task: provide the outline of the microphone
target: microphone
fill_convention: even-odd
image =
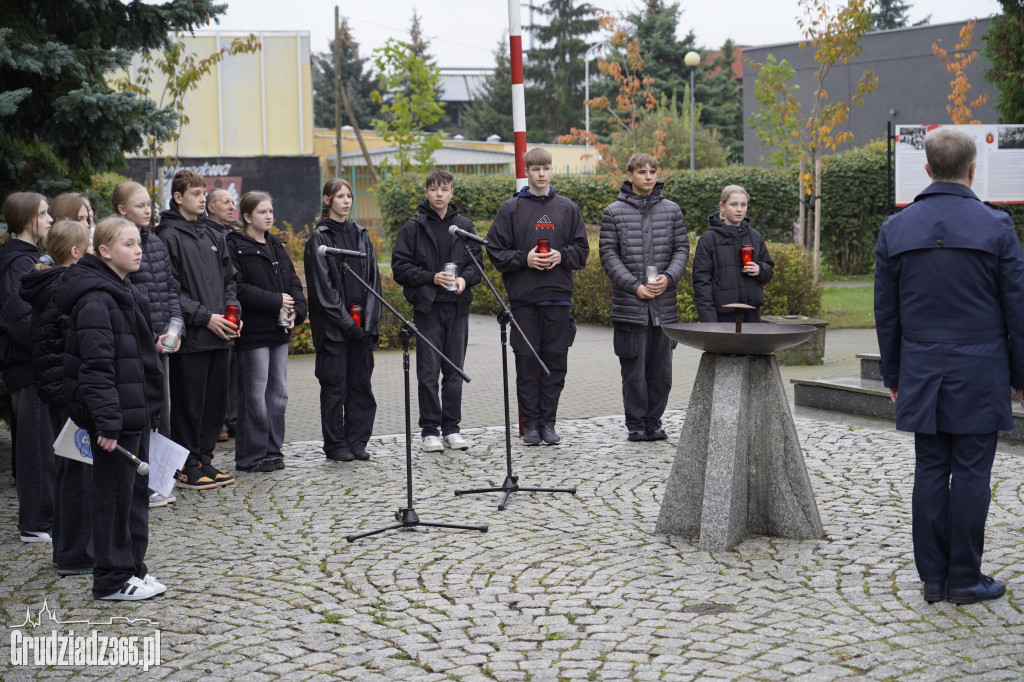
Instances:
[[[320,256],[346,257],[366,258],[366,254],[359,251],[343,249],[332,248],[325,245],[321,245],[316,249]]]
[[[133,454],[119,444],[115,446],[115,451],[121,455],[137,472],[139,474],[144,476],[148,475],[150,468],[148,464],[139,459]]]
[[[448,230],[449,234],[465,240],[473,241],[484,246],[488,246],[488,241],[485,239],[475,234],[461,229],[454,225],[451,225]]]

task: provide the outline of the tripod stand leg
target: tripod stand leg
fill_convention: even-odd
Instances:
[[[402,528],[405,524],[400,523],[398,524],[394,524],[390,526],[374,530],[356,534],[347,535],[345,539],[350,543],[356,540],[385,532],[391,530]]]

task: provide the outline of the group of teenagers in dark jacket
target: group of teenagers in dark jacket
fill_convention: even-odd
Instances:
[[[111,452],[120,445],[147,462],[152,430],[168,436],[189,451],[176,486],[201,490],[231,484],[235,479],[213,465],[213,450],[225,421],[230,353],[238,360],[235,470],[267,472],[282,469],[288,340],[307,313],[307,299],[283,243],[273,234],[273,199],[262,191],[242,196],[236,229],[228,229],[206,215],[206,180],[186,169],[172,178],[170,204],[153,231],[150,193],[138,183],[122,183],[113,196],[115,214],[90,230],[76,203],[57,222],[43,195],[15,192],[3,204],[8,230],[0,247],[0,360],[15,409],[14,462],[19,498],[19,529],[24,542],[53,542],[53,561],[60,575],[92,572],[94,598],[120,600],[147,599],[167,590],[145,567],[150,495],[146,480]],[[545,149],[532,149],[525,156],[528,184],[502,205],[488,233],[488,256],[501,275],[519,328],[512,336],[525,445],[557,444],[556,415],[576,328],[570,312],[574,271],[584,268],[590,248],[579,208],[551,188],[552,158]],[[601,226],[600,257],[612,283],[615,350],[621,362],[628,439],[664,440],[661,422],[671,384],[671,343],[658,327],[677,321],[676,288],[688,262],[689,246],[681,209],[662,195],[656,159],[640,153],[631,158],[618,199],[606,209]],[[381,305],[366,289],[382,292],[375,251],[367,229],[351,221],[352,186],[337,177],[324,184],[320,218],[304,249],[309,318],[315,347],[325,457],[335,461],[365,460],[376,411],[371,381]],[[416,328],[459,367],[465,359],[472,288],[482,280],[480,246],[448,233],[451,225],[473,233],[473,223],[452,204],[454,176],[441,168],[427,174],[424,203],[399,233],[392,259],[393,274],[413,306]],[[745,218],[747,194],[736,186],[727,188],[694,260],[694,294],[702,321],[724,319],[726,303],[749,303],[754,320],[773,266],[762,239]],[[416,352],[422,450],[469,449],[471,445],[460,433],[462,379],[427,348]],[[93,453],[92,467],[54,456],[53,439],[69,418],[88,433]],[[320,246],[360,252],[365,257],[343,261],[318,253]],[[739,264],[740,245],[753,245],[755,256],[748,265]],[[172,348],[167,331],[177,317],[184,327]],[[551,371],[543,375],[530,346]]]

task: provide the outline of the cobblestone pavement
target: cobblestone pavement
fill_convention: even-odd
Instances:
[[[404,437],[375,437],[370,462],[336,463],[324,460],[316,442],[292,442],[287,449],[289,468],[272,474],[242,474],[235,485],[209,492],[179,491],[176,505],[152,511],[149,566],[170,587],[167,595],[147,602],[112,604],[88,600],[89,577],[58,578],[49,562],[49,546],[25,545],[16,539],[14,492],[9,475],[0,476],[0,666],[4,679],[143,678],[160,679],[552,680],[659,679],[1020,679],[1024,668],[1024,470],[1019,447],[999,444],[984,569],[1009,583],[1005,599],[964,607],[925,604],[913,565],[909,525],[913,438],[882,422],[845,423],[813,414],[799,413],[795,419],[827,536],[819,542],[750,537],[728,553],[704,553],[683,538],[654,535],[653,530],[684,414],[675,409],[667,417],[668,443],[627,443],[619,416],[561,421],[564,445],[513,449],[522,485],[579,486],[578,495],[519,493],[498,513],[496,494],[454,498],[453,489],[501,483],[504,472],[504,435],[496,428],[469,430],[474,446],[468,453],[415,454],[415,507],[423,521],[490,525],[488,533],[432,528],[393,531],[346,544],[344,535],[391,524],[395,510],[405,504]],[[109,634],[162,634],[162,663],[144,675],[134,668],[15,668],[10,662],[8,641],[28,609],[35,614],[45,601],[63,619],[147,618],[157,622],[93,626]]]

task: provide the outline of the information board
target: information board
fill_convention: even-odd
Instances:
[[[982,200],[994,203],[1024,203],[1024,125],[920,125],[902,124],[896,126],[895,161],[895,205],[904,206],[912,202],[917,194],[932,182],[923,168],[926,162],[924,147],[924,138],[927,132],[942,127],[955,127],[970,133],[978,148],[976,172],[972,189]]]

